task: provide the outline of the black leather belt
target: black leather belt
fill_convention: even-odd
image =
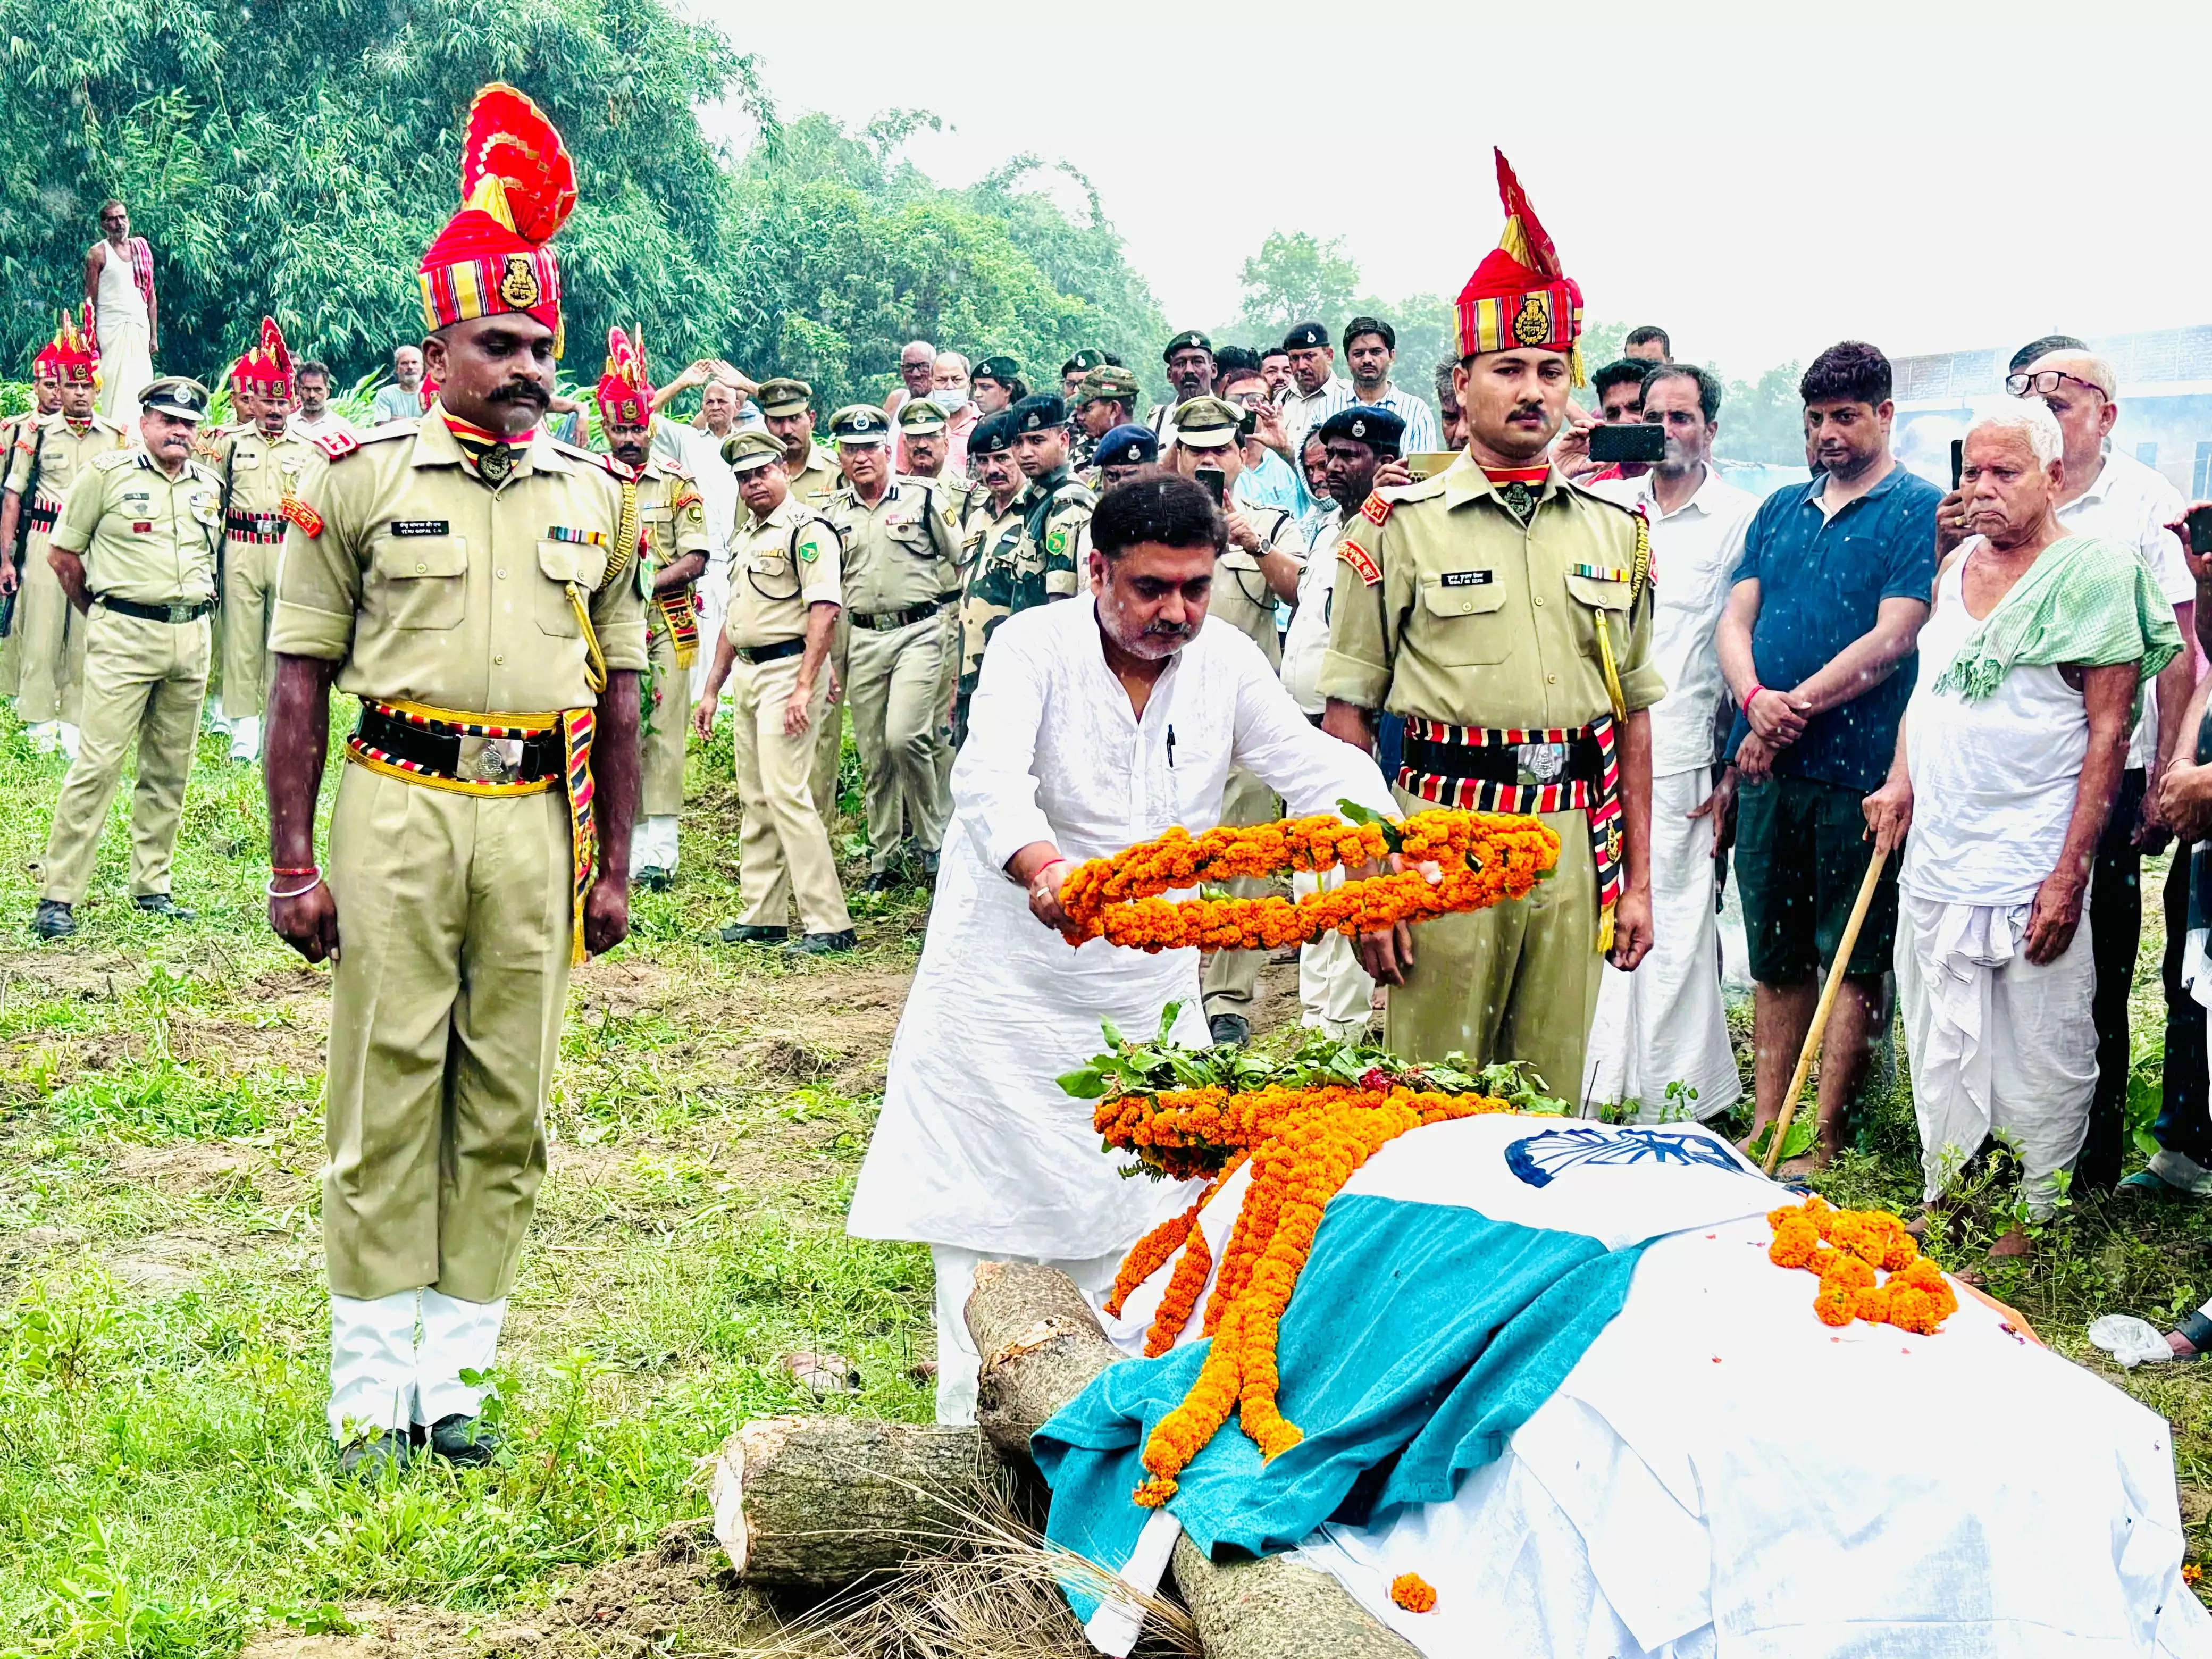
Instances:
[[[396,719],[375,708],[363,706],[356,734],[361,741],[389,756],[444,778],[462,777],[465,738],[461,733],[441,729],[435,722],[426,725]],[[501,782],[526,783],[562,775],[564,769],[563,738],[556,729],[525,738],[485,740],[519,745],[519,760],[501,759]]]
[[[946,601],[941,599],[897,611],[869,614],[854,613],[853,619],[855,624],[873,631],[892,631],[919,623],[940,613]]]
[[[275,544],[283,539],[287,520],[282,513],[265,514],[232,510],[225,514],[225,532],[229,539],[255,544]]]
[[[1478,745],[1439,742],[1414,736],[1409,729],[1404,738],[1402,765],[1410,770],[1447,779],[1469,779],[1481,782],[1524,787],[1579,781],[1595,784],[1602,777],[1603,758],[1598,739],[1587,735],[1563,743]]]
[[[33,506],[28,509],[28,521],[32,530],[42,533],[50,532],[58,519],[59,507]]]
[[[802,653],[805,648],[805,640],[794,639],[766,646],[735,647],[735,655],[750,664],[758,665],[781,659]]]
[[[150,605],[106,595],[94,595],[94,601],[114,613],[144,620],[179,624],[189,623],[210,614],[216,607],[212,599],[191,603],[175,603],[165,605]]]

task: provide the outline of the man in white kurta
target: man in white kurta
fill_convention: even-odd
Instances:
[[[2119,787],[2139,682],[2154,678],[2181,643],[2170,606],[2135,553],[2110,542],[2065,535],[2054,508],[2065,479],[2058,423],[2040,404],[2022,403],[1978,419],[1965,437],[1963,493],[1970,538],[1944,561],[1919,645],[1919,672],[1888,781],[1866,801],[1869,825],[1885,850],[1905,836],[1895,960],[1923,1154],[1924,1197],[1932,1205],[1992,1133],[2010,1139],[2022,1164],[2022,1195],[2032,1219],[2049,1215],[2083,1144],[2097,1073],[2094,957],[2079,928],[2094,852]],[[1991,1250],[2001,1257],[2027,1254],[2029,1238],[2015,1225]]]
[[[1643,513],[1649,524],[1655,575],[1652,658],[1669,690],[1651,711],[1653,785],[1651,848],[1656,939],[1649,956],[1632,975],[1605,964],[1580,1097],[1586,1109],[1615,1103],[1633,1103],[1642,1121],[1684,1115],[1707,1120],[1733,1107],[1743,1091],[1727,1028],[1718,973],[1715,842],[1732,782],[1715,794],[1715,718],[1724,689],[1715,635],[1757,499],[1723,481],[1709,459],[1722,396],[1718,381],[1703,369],[1669,364],[1644,383],[1644,419],[1666,428],[1667,457],[1640,478],[1594,483],[1592,489]]]
[[[1395,817],[1397,810],[1371,757],[1310,726],[1249,637],[1204,619],[1212,556],[1224,544],[1221,517],[1201,487],[1175,477],[1128,483],[1102,498],[1092,527],[1091,599],[1018,613],[994,632],[951,780],[953,803],[923,955],[893,1044],[883,1109],[848,1217],[853,1236],[928,1242],[936,1270],[939,1421],[973,1422],[978,1362],[963,1317],[975,1266],[983,1260],[1038,1261],[1066,1271],[1094,1302],[1103,1300],[1123,1254],[1149,1228],[1192,1200],[1180,1185],[1120,1176],[1121,1158],[1101,1149],[1089,1103],[1064,1095],[1055,1080],[1102,1048],[1101,1019],[1148,1034],[1173,1002],[1178,1041],[1205,1046],[1196,950],[1142,953],[1093,939],[1076,948],[1042,921],[1073,862],[1111,854],[1181,823],[1195,833],[1218,823],[1230,768],[1244,767],[1285,799],[1288,816],[1334,811],[1342,798]],[[1139,593],[1178,559],[1182,572],[1164,596]],[[1132,689],[1132,654],[1152,662],[1148,694]]]

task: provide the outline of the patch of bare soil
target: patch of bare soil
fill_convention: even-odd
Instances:
[[[676,1652],[738,1657],[772,1632],[775,1623],[754,1595],[736,1586],[720,1549],[704,1532],[672,1528],[658,1549],[605,1565],[583,1577],[545,1607],[515,1615],[490,1617],[424,1609],[392,1609],[369,1605],[347,1609],[356,1632],[343,1637],[269,1632],[247,1645],[240,1659],[598,1659]]]

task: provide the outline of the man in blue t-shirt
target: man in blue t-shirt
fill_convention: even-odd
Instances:
[[[1777,491],[1754,515],[1717,637],[1721,664],[1737,706],[1723,792],[1739,791],[1736,862],[1755,991],[1756,1123],[1763,1127],[1778,1114],[1816,1006],[1820,975],[1837,950],[1870,858],[1861,803],[1885,779],[1915,673],[1914,643],[1929,613],[1936,566],[1936,510],[1942,492],[1898,465],[1890,452],[1892,367],[1876,347],[1847,341],[1822,352],[1800,380],[1809,446],[1822,469],[1808,484]],[[1819,1145],[1795,1169],[1819,1168],[1834,1156],[1842,1124],[1887,1013],[1881,981],[1892,964],[1898,907],[1895,866],[1886,868],[1855,945],[1824,1037],[1818,1109]]]

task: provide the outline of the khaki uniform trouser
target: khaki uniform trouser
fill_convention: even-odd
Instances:
[[[650,712],[653,730],[641,734],[640,817],[662,817],[679,815],[683,805],[687,728],[690,710],[690,672],[678,666],[675,641],[661,623],[649,635],[653,689],[659,701]]]
[[[829,707],[826,681],[815,686],[808,730],[793,738],[784,732],[784,712],[804,659],[794,655],[757,665],[738,659],[731,672],[735,774],[742,805],[739,872],[744,922],[757,926],[786,927],[795,896],[803,933],[840,933],[851,926],[824,823],[811,792],[810,775],[819,750],[816,732],[835,720],[837,711]]]
[[[1209,1019],[1221,1013],[1249,1018],[1264,952],[1255,951],[1218,951],[1206,957],[1201,973],[1203,1009]],[[1273,792],[1254,775],[1241,768],[1234,768],[1226,780],[1221,822],[1224,825],[1243,826],[1269,823],[1280,817],[1280,804]],[[1271,890],[1268,882],[1242,877],[1226,883],[1227,890],[1240,897],[1261,897]]]
[[[832,636],[828,661],[843,693],[838,704],[826,710],[812,722],[816,744],[810,769],[810,793],[826,834],[834,835],[838,820],[839,782],[844,709],[850,705],[848,645],[851,629],[848,616],[841,610]]]
[[[1385,1046],[1407,1060],[1433,1061],[1461,1050],[1475,1067],[1497,1061],[1523,1060],[1540,1073],[1550,1094],[1571,1100],[1577,1098],[1604,962],[1596,947],[1599,915],[1596,875],[1587,817],[1579,811],[1540,815],[1561,839],[1558,870],[1522,900],[1507,900],[1488,909],[1436,918],[1412,927],[1414,964],[1404,985],[1389,992]],[[1399,789],[1396,799],[1408,814],[1432,805]]]
[[[49,562],[49,541],[46,534],[33,532],[27,538],[21,592],[17,601],[11,636],[16,652],[18,714],[27,723],[38,724],[58,720],[81,726],[88,618],[73,608]]]
[[[280,545],[230,541],[224,550],[221,698],[222,716],[228,721],[264,714],[267,687],[273,675],[273,659],[267,646]]]
[[[952,612],[944,611],[889,633],[855,627],[848,647],[848,699],[852,710],[855,740],[866,773],[865,799],[871,872],[879,873],[889,868],[908,830],[926,852],[938,852],[950,811],[949,795],[944,787],[940,751],[950,749],[945,705],[940,699]]]
[[[323,1224],[330,1286],[337,1295],[366,1300],[428,1286],[463,1302],[491,1303],[508,1294],[547,1160],[541,1110],[554,1073],[569,971],[573,888],[569,817],[563,793],[481,799],[392,778],[346,764],[333,816],[325,876],[337,904],[341,950],[332,981]]]
[[[132,816],[131,892],[138,896],[168,892],[173,854],[195,745],[210,653],[207,618],[180,624],[119,616],[96,605],[88,617],[80,618],[87,641],[79,752],[65,776],[55,806],[45,860],[33,872],[46,898],[73,905],[84,898],[96,862],[100,839],[132,738],[138,742]]]

